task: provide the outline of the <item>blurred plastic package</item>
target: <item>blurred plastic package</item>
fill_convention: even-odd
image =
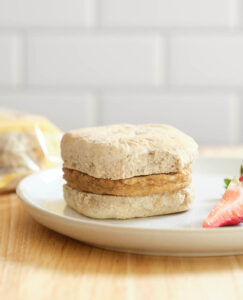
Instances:
[[[42,116],[32,115],[0,109],[0,193],[14,191],[19,181],[24,177],[34,172],[44,169],[60,165],[62,162],[60,155],[60,141],[62,136],[62,132],[48,120]]]

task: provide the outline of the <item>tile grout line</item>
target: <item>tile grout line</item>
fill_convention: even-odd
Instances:
[[[95,124],[99,126],[103,125],[102,112],[102,105],[103,91],[99,90],[101,91],[97,91],[96,98],[97,96],[96,100],[96,104],[97,110],[96,114],[97,120],[97,124]]]
[[[241,13],[238,11],[241,11],[241,0],[233,0],[229,1],[229,24],[232,31],[239,29],[241,29]]]
[[[165,71],[165,84],[168,89],[170,89],[171,85],[171,38],[170,36],[166,36],[165,41],[165,54],[164,58],[165,64],[164,73]]]
[[[24,32],[34,34],[52,35],[55,34],[59,35],[66,34],[124,34],[131,35],[138,34],[151,35],[155,34],[168,35],[183,35],[192,34],[205,35],[203,34],[211,35],[220,34],[229,35],[243,33],[243,28],[234,20],[230,16],[229,21],[230,25],[226,27],[190,27],[186,28],[178,27],[132,27],[133,26],[125,27],[113,27],[111,28],[102,26],[102,20],[99,5],[96,6],[94,14],[95,16],[95,21],[91,22],[87,15],[87,26],[65,27],[60,26],[58,27],[46,27],[36,26],[30,27],[26,26],[14,27],[8,26],[0,28],[0,34],[11,34],[20,32]],[[234,9],[230,7],[231,14],[234,15]],[[88,15],[92,13],[89,11]]]
[[[100,119],[99,102],[100,94],[99,90],[93,90],[88,93],[89,96],[87,100],[86,101],[86,118],[85,122],[87,127],[90,127],[99,125]]]
[[[84,4],[85,6],[84,10],[85,12],[85,24],[84,29],[89,30],[97,30],[97,19],[98,21],[97,14],[97,1],[95,0],[85,0]]]
[[[240,142],[240,131],[239,133],[240,123],[239,112],[240,110],[239,95],[235,94],[233,94],[230,96],[229,103],[229,142],[232,144],[236,144]]]
[[[93,7],[94,5],[93,9],[95,17],[95,31],[99,31],[102,27],[102,23],[101,10],[101,1],[99,0],[92,0],[93,2]],[[89,1],[91,0],[87,0]]]
[[[23,86],[27,88],[25,89],[28,89],[28,58],[29,55],[28,50],[28,33],[26,32],[24,32],[23,37],[23,75]]]
[[[152,93],[156,94],[161,93],[168,93],[197,94],[197,93],[221,95],[222,94],[243,93],[243,87],[237,86],[223,87],[225,86],[170,86],[154,86],[132,85],[134,86],[122,85],[118,86],[112,85],[105,85],[101,87],[97,87],[96,85],[78,85],[62,86],[52,85],[54,86],[29,85],[28,87],[24,86],[13,87],[9,85],[0,85],[0,91],[3,93],[30,92],[51,93],[71,93],[88,92],[92,91],[96,92],[99,91],[121,93]]]
[[[15,92],[21,90],[26,89],[28,92],[27,85],[27,59],[28,61],[27,54],[27,37],[25,32],[20,32],[16,33],[16,41],[17,45],[16,46],[16,50],[14,64],[16,67],[16,85],[14,89]]]
[[[13,66],[13,69],[15,73],[15,77],[14,82],[15,82],[14,87],[16,89],[24,86],[24,73],[25,75],[24,67],[25,69],[24,62],[24,40],[23,36],[19,34],[15,34],[15,43],[14,54],[12,62]]]
[[[161,86],[155,86],[135,85],[131,86],[127,85],[119,85],[121,86],[113,85],[105,85],[101,87],[94,85],[77,85],[61,86],[55,85],[51,86],[45,85],[31,85],[27,87],[23,86],[14,88],[9,85],[0,85],[0,90],[7,93],[18,92],[28,92],[26,91],[37,92],[49,93],[56,92],[70,92],[75,93],[79,92],[100,91],[108,92],[110,91],[120,93],[128,93],[132,92],[143,93],[145,92],[150,93],[184,93],[186,94],[191,93],[218,94],[222,94],[243,93],[243,87],[239,86],[231,86],[227,87],[223,86],[195,86],[191,85],[185,86],[179,86],[173,85],[169,87]]]

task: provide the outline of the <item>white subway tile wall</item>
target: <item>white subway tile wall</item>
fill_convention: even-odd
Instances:
[[[28,54],[28,64],[29,84],[36,86],[76,86],[83,85],[95,87],[98,86],[156,86],[163,83],[164,77],[160,78],[160,73],[158,69],[159,56],[164,57],[163,43],[159,43],[159,39],[157,36],[123,35],[99,34],[91,35],[71,35],[36,37],[30,36],[27,50]]]
[[[205,96],[193,95],[151,94],[143,94],[141,95],[115,95],[111,94],[105,95],[102,101],[101,112],[102,123],[108,124],[129,122],[130,123],[168,123],[178,128],[195,137],[200,136],[201,143],[226,143],[231,141],[230,122],[230,117],[229,113],[231,102],[230,98],[223,95],[219,96],[203,95]],[[216,118],[215,115],[216,111],[220,112]]]
[[[0,34],[0,86],[7,86],[12,87],[16,86],[17,83],[18,85],[19,72],[18,51],[18,40],[16,36],[11,34],[10,35],[4,34],[5,35]]]
[[[59,27],[86,26],[89,13],[88,7],[89,1],[92,2],[92,0],[43,0],[39,1],[27,0],[0,0],[0,26],[5,27],[29,28],[36,27]]]
[[[197,27],[200,26],[204,27],[217,26],[229,26],[231,18],[230,17],[230,0],[201,0],[197,1],[193,0],[119,0],[103,0],[101,7],[101,18],[103,26],[112,27],[125,27],[130,26],[145,27],[149,26],[154,27],[184,27],[193,26]]]
[[[243,13],[241,0],[71,0],[44,0],[40,1],[24,0],[0,0],[0,106],[44,115],[54,122],[65,131],[73,128],[125,122],[130,123],[169,123],[192,135],[200,143],[243,143],[243,137]]]
[[[243,86],[243,34],[232,35],[228,36],[220,34],[216,35],[215,34],[199,36],[194,34],[193,36],[189,35],[183,36],[176,36],[172,38],[170,47],[171,51],[171,60],[170,83],[174,86],[226,86]]]
[[[1,106],[5,108],[36,114],[40,114],[45,116],[54,122],[56,125],[65,130],[70,130],[74,128],[89,126],[95,126],[97,121],[96,102],[96,98],[92,94],[84,93],[47,92],[40,91],[36,92],[18,92],[0,92]]]

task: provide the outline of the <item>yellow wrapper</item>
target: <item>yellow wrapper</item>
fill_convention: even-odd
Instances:
[[[0,110],[0,193],[15,190],[18,183],[22,178],[31,173],[44,169],[56,166],[61,164],[60,149],[60,141],[63,133],[60,130],[44,117],[32,115],[23,114],[4,110]]]

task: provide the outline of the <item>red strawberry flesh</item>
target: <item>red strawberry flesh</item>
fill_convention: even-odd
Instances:
[[[242,183],[236,184],[235,182],[231,182],[228,188],[225,192],[222,198],[215,206],[203,224],[203,227],[208,228],[214,228],[229,225],[234,225],[238,224],[243,221],[243,187]]]

